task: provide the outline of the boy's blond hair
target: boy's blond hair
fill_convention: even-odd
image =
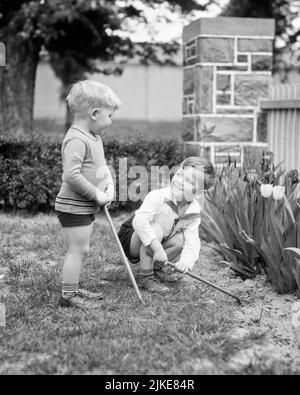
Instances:
[[[86,110],[99,107],[102,108],[107,108],[117,110],[121,105],[121,101],[113,91],[112,89],[105,85],[93,80],[85,80],[77,82],[73,85],[66,100],[70,109],[72,113],[81,113]]]
[[[181,168],[188,167],[192,167],[201,169],[204,173],[204,186],[205,190],[207,190],[213,186],[215,179],[215,170],[213,164],[207,159],[200,157],[189,157],[182,162],[180,166]]]

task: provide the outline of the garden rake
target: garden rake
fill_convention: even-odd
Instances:
[[[107,206],[104,206],[104,212],[109,223],[114,237],[116,241],[124,263],[132,283],[137,295],[140,302],[143,303],[142,297],[136,282],[129,263],[126,256],[120,241],[116,230],[109,212]]]
[[[233,298],[240,304],[242,304],[242,303],[241,299],[225,290],[210,282],[206,280],[191,273],[187,272],[186,275],[199,281],[221,292]],[[170,262],[167,262],[167,266],[168,265],[174,269],[177,270],[176,267],[176,265]]]

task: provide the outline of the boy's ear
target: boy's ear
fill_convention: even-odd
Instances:
[[[97,108],[96,108],[91,111],[91,116],[93,120],[96,120],[96,116],[99,111],[99,109]]]

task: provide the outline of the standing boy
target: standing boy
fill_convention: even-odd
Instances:
[[[109,87],[92,80],[77,82],[72,88],[67,98],[67,103],[74,116],[74,122],[65,136],[62,146],[62,155],[63,171],[61,188],[57,197],[55,207],[58,217],[68,241],[69,249],[64,264],[62,274],[62,293],[59,303],[60,307],[72,307],[81,309],[98,308],[97,300],[102,298],[102,294],[93,294],[87,291],[79,289],[79,280],[83,264],[89,252],[90,242],[95,214],[99,211],[99,207],[103,206],[111,202],[114,196],[114,187],[113,180],[105,160],[101,133],[112,124],[112,118],[115,112],[120,106],[120,101],[116,95]]]

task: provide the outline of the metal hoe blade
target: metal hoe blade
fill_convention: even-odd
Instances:
[[[217,290],[233,298],[240,304],[242,304],[241,299],[225,290],[210,282],[206,280],[191,273],[186,273],[186,275],[199,281]],[[176,265],[170,262],[167,262],[168,265],[172,267],[176,270]]]

